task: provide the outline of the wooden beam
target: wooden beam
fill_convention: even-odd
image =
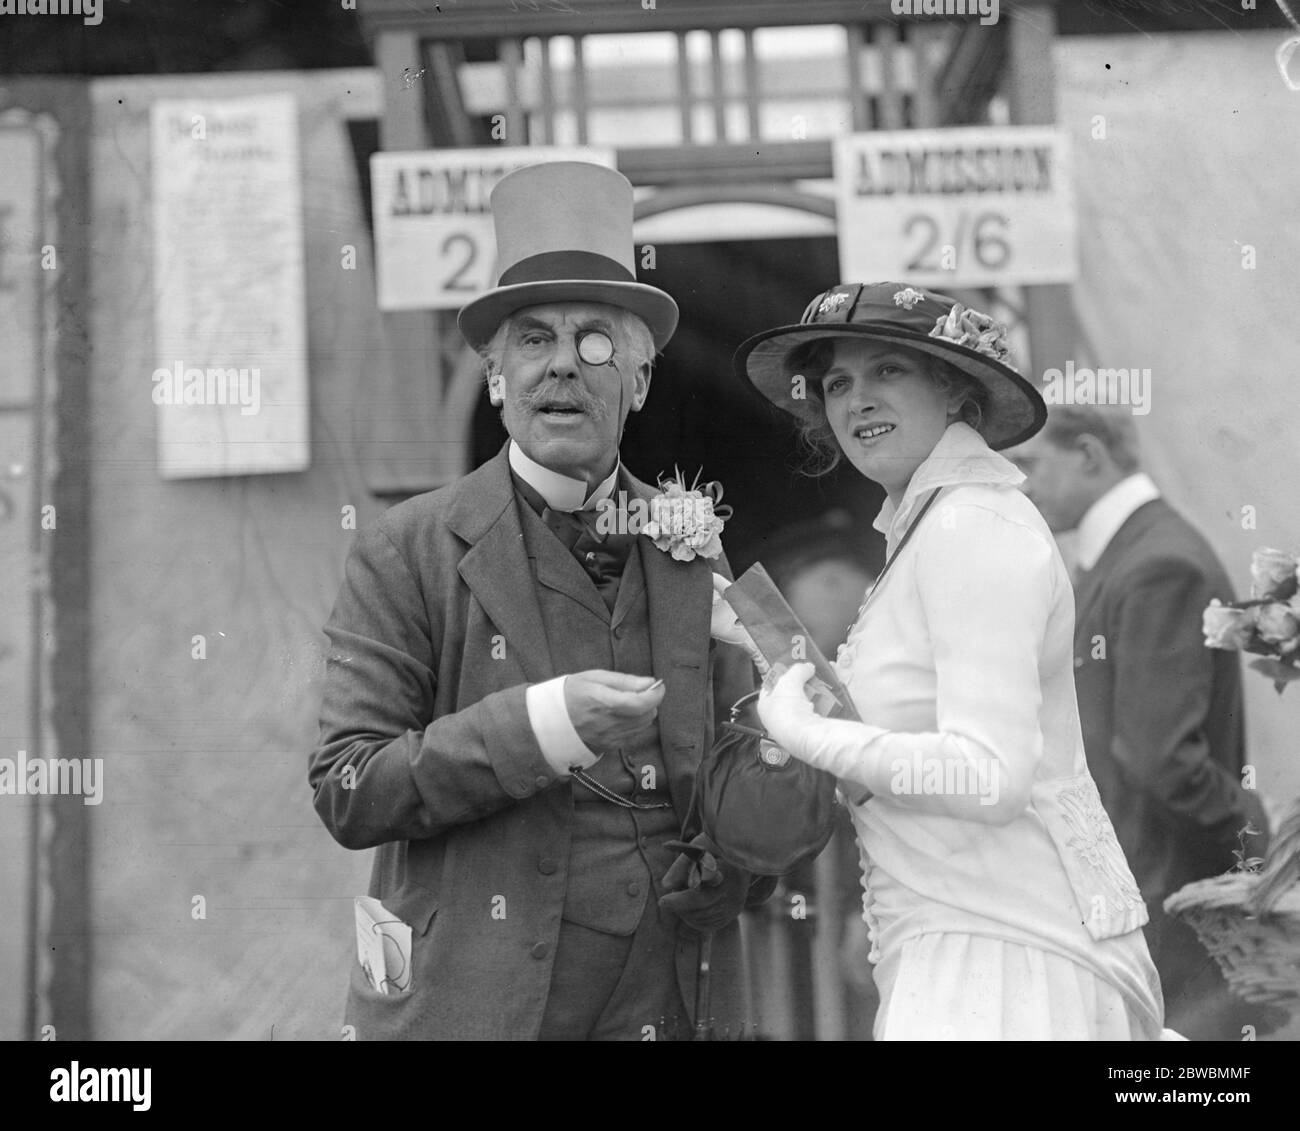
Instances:
[[[1056,14],[1052,5],[1042,4],[1011,13],[1008,30],[1008,54],[1004,88],[1009,104],[1011,123],[1021,125],[1054,125],[1056,116],[1053,47],[1056,37]],[[1063,367],[1066,359],[1073,356],[1079,332],[1069,285],[1025,287],[1030,357],[1024,363],[1025,376],[1033,383],[1046,368]]]
[[[681,146],[639,148],[618,150],[618,167],[635,185],[701,185],[751,180],[766,183],[800,179],[826,179],[832,176],[831,141],[822,139],[805,141],[761,141],[700,146],[692,149],[686,162]]]
[[[522,45],[519,39],[507,38],[500,42],[500,55],[505,76],[506,92],[507,137],[511,145],[525,145],[530,143],[526,126],[526,117],[521,101],[519,77],[523,61]]]
[[[893,14],[890,0],[743,0],[660,0],[655,9],[647,10],[633,0],[366,0],[356,6],[366,36],[397,27],[415,30],[424,38],[495,38],[503,34],[595,34],[851,23],[921,21],[923,17],[900,17]],[[1000,20],[1018,8],[1055,4],[1058,0],[1001,0]]]
[[[388,365],[379,365],[362,379],[371,384],[358,425],[358,457],[367,486],[374,494],[406,493],[413,483],[428,485],[434,473],[428,465],[430,428],[439,417],[443,382],[437,319],[432,311],[381,313]],[[418,74],[422,66],[419,37],[414,33],[387,31],[378,37],[376,61],[385,81],[385,106],[380,128],[381,148],[394,151],[423,150],[431,144],[419,97],[423,79],[408,89],[401,76]]]
[[[940,125],[963,125],[976,124],[985,118],[988,101],[996,91],[1003,70],[1006,51],[1006,20],[1008,16],[1004,13],[1003,21],[991,28],[984,28],[976,22],[961,24],[957,37],[945,62],[939,71],[940,79],[938,93]]]
[[[897,54],[901,48],[898,26],[892,25],[882,25],[876,29],[875,46],[880,60],[881,86],[878,103],[881,111],[881,128],[888,130],[897,130],[904,126],[901,94],[898,86],[897,65]]]
[[[866,43],[865,31],[861,24],[854,23],[847,26],[846,31],[847,73],[851,111],[851,123],[853,132],[860,132],[869,128],[869,110],[862,69],[862,56]]]
[[[749,139],[756,141],[761,138],[761,118],[759,92],[760,83],[758,62],[755,47],[753,29],[747,28],[743,30],[744,53],[744,81]]]
[[[725,96],[725,80],[720,38],[720,34],[716,29],[710,32],[711,61],[715,138],[715,142],[725,142],[727,138],[727,130]]]
[[[694,133],[693,122],[693,108],[687,36],[685,31],[680,31],[676,34],[678,95],[681,135],[683,143],[688,144],[692,142]]]
[[[549,37],[541,37],[539,41],[540,61],[541,144],[546,145],[555,144],[555,124],[556,102],[554,79],[551,62],[551,42]]]
[[[893,18],[889,0],[801,0],[797,5],[786,0],[749,0],[745,3],[693,0],[690,4],[664,0],[651,11],[632,0],[437,0],[367,0],[356,7],[367,34],[386,28],[399,27],[416,29],[424,38],[494,38],[502,34],[595,34],[816,24]]]

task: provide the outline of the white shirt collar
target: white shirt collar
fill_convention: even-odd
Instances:
[[[1159,497],[1159,492],[1153,481],[1144,472],[1137,472],[1120,481],[1093,503],[1085,513],[1077,528],[1076,547],[1076,559],[1080,568],[1091,570],[1120,528],[1137,509],[1148,502]]]
[[[1025,480],[1025,476],[1013,463],[990,448],[980,433],[962,421],[950,424],[925,460],[914,473],[897,508],[890,499],[886,499],[873,525],[890,539],[899,534],[921,498],[932,489],[960,483],[979,483],[1014,486],[1019,487]]]
[[[547,468],[528,457],[513,439],[509,443],[508,457],[512,470],[542,496],[548,506],[557,511],[571,512],[591,508],[595,503],[612,496],[621,465],[617,460],[613,472],[587,496],[585,481],[569,477]]]

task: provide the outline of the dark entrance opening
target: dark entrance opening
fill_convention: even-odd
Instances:
[[[788,553],[790,539],[834,512],[850,541],[858,542],[874,569],[883,558],[883,541],[870,527],[884,497],[881,489],[847,465],[815,480],[798,473],[794,424],[742,385],[732,372],[732,353],[745,338],[763,329],[796,321],[811,297],[839,281],[836,242],[832,237],[658,245],[654,270],[641,270],[638,277],[673,294],[682,312],[678,330],[657,363],[647,407],[629,418],[621,451],[632,473],[650,483],[679,467],[686,477],[720,481],[733,513],[722,538],[729,559],[737,574],[755,562]],[[476,413],[473,457],[476,467],[497,452],[507,437],[484,393]]]

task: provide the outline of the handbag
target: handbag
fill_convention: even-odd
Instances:
[[[792,757],[767,735],[757,712],[757,690],[737,700],[696,776],[695,799],[702,830],[722,857],[734,865],[759,875],[782,876],[822,852],[834,832],[835,796],[838,784],[834,776]],[[889,569],[940,492],[933,490],[878,576],[862,607],[877,593]],[[846,710],[832,712],[841,717],[857,717]],[[869,793],[853,800],[857,805],[870,798]]]

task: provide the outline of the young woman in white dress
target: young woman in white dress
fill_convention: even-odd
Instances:
[[[767,685],[758,708],[770,736],[794,756],[836,775],[846,796],[873,795],[851,809],[862,852],[864,907],[881,1001],[875,1026],[876,1039],[1160,1039],[1163,1025],[1162,992],[1141,931],[1148,915],[1086,766],[1073,682],[1073,597],[1067,573],[1046,523],[1019,488],[1024,476],[996,450],[1028,439],[1046,419],[1042,398],[1008,365],[1003,329],[987,317],[933,292],[889,283],[837,286],[812,301],[799,324],[766,331],[743,343],[735,358],[739,376],[800,423],[805,440],[832,464],[842,457],[888,493],[874,526],[886,535],[888,563],[835,662],[862,721],[821,719],[804,691],[813,665],[797,664]],[[752,650],[752,643],[720,595],[715,600],[714,636]]]

